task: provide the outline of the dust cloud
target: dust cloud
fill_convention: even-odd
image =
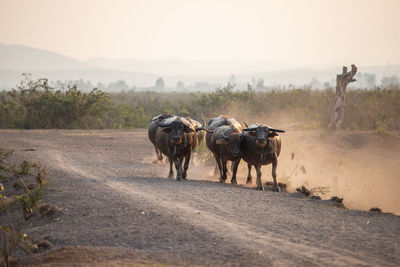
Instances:
[[[400,214],[400,195],[398,191],[400,187],[400,180],[398,176],[400,172],[400,139],[393,137],[379,136],[371,132],[327,132],[314,130],[316,131],[289,131],[282,136],[282,151],[279,161],[278,174],[279,180],[287,183],[292,190],[304,184],[307,188],[316,190],[316,194],[324,198],[335,196],[343,198],[345,206],[349,208],[368,210],[373,207],[380,207],[383,211]],[[270,173],[270,166],[266,168],[266,173]]]
[[[344,198],[344,205],[349,208],[367,210],[374,207],[379,207],[384,212],[400,214],[400,138],[395,136],[380,135],[373,131],[344,131],[337,132],[322,130],[305,130],[316,126],[309,118],[299,121],[295,111],[291,113],[276,112],[267,116],[263,114],[249,116],[242,110],[231,111],[242,121],[247,120],[248,124],[256,122],[267,124],[275,128],[285,129],[286,133],[281,133],[282,145],[281,155],[278,160],[278,166],[277,173],[279,182],[287,183],[289,191],[294,192],[297,187],[304,185],[323,199],[327,199],[333,196]],[[272,181],[271,165],[262,167],[263,177],[263,182]],[[240,176],[247,177],[247,167],[241,163]]]
[[[324,199],[328,199],[334,195],[344,199],[344,203],[347,208],[366,210],[375,207],[381,208],[383,212],[389,212],[400,215],[400,138],[392,136],[383,136],[371,131],[345,131],[336,132],[321,130],[301,130],[304,126],[302,122],[287,123],[290,119],[285,115],[265,117],[261,115],[257,118],[245,116],[245,112],[236,111],[232,110],[231,116],[236,118],[243,126],[243,120],[250,124],[255,122],[264,123],[287,131],[281,134],[282,148],[278,161],[278,182],[286,183],[289,192],[295,192],[296,188],[304,185],[314,193]],[[210,164],[203,164],[196,158],[192,162],[188,171],[189,179],[218,181],[218,178],[213,176],[215,166]],[[239,166],[237,180],[239,185],[245,185],[247,174],[247,164],[242,160]],[[271,165],[262,166],[262,182],[272,181]],[[254,169],[252,170],[253,182],[251,186],[255,186],[256,174]],[[168,175],[168,166],[166,165],[164,173],[159,174],[163,177]],[[226,182],[230,183],[230,175]]]

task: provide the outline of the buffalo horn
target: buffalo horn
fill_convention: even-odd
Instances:
[[[201,118],[200,117],[201,123],[201,127],[204,128],[205,126],[205,121]]]
[[[249,128],[249,127],[246,122],[242,122],[245,124],[246,128],[242,130],[245,131],[255,131],[257,127]]]
[[[248,128],[243,129],[243,131],[254,131],[258,128],[255,127],[251,128],[246,127]]]
[[[284,133],[286,131],[283,130],[271,128],[268,128],[269,131],[276,132]]]
[[[204,128],[205,127],[205,123],[203,119],[201,118],[202,125],[200,127],[196,127],[196,131],[203,130],[209,133],[213,133],[214,132]]]
[[[155,122],[157,126],[162,127],[170,127],[171,123],[171,122],[168,123],[164,121],[159,122],[161,121],[156,120]]]

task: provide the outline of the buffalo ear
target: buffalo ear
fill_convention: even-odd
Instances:
[[[269,131],[268,133],[268,137],[272,137],[280,135],[278,133]]]
[[[161,132],[162,131],[166,133],[170,133],[171,132],[171,128],[169,127],[165,127],[167,128],[162,128]]]
[[[217,139],[216,142],[216,144],[226,144],[229,142],[224,139]]]

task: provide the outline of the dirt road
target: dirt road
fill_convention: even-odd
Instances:
[[[83,246],[128,249],[143,253],[153,261],[178,265],[299,266],[355,265],[399,266],[400,261],[400,217],[395,215],[337,208],[327,201],[312,200],[297,194],[255,191],[252,187],[221,184],[208,175],[212,167],[190,166],[188,181],[180,182],[167,178],[168,166],[152,163],[154,152],[144,130],[122,131],[113,130],[93,131],[67,131],[63,130],[35,131],[0,130],[0,147],[15,149],[18,157],[40,162],[48,168],[50,185],[44,200],[61,208],[63,212],[59,220],[43,223],[36,221],[25,226],[25,232],[35,237],[50,235],[52,243],[57,247],[78,245]],[[245,178],[242,174],[239,184],[243,184]],[[28,149],[35,151],[22,151]]]

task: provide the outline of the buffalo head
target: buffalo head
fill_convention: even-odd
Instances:
[[[244,132],[240,133],[232,133],[227,136],[222,132],[221,133],[222,138],[216,140],[216,144],[223,145],[225,145],[227,150],[231,152],[233,156],[237,157],[240,156],[240,148],[241,140],[242,140],[244,136]]]
[[[272,128],[267,125],[262,125],[258,123],[252,124],[254,125],[248,126],[245,122],[246,128],[242,131],[252,132],[255,137],[256,144],[261,148],[265,148],[268,144],[268,137],[274,136],[276,132],[280,132],[282,133],[286,132],[284,130],[276,129]]]
[[[187,133],[196,132],[196,130],[192,124],[187,120],[181,117],[179,117],[173,116],[175,117],[168,118],[161,121],[161,122],[156,120],[155,123],[156,121],[157,126],[164,128],[163,131],[170,133],[171,133],[171,141],[175,144],[180,144],[184,141],[181,139],[183,139],[184,132]]]

